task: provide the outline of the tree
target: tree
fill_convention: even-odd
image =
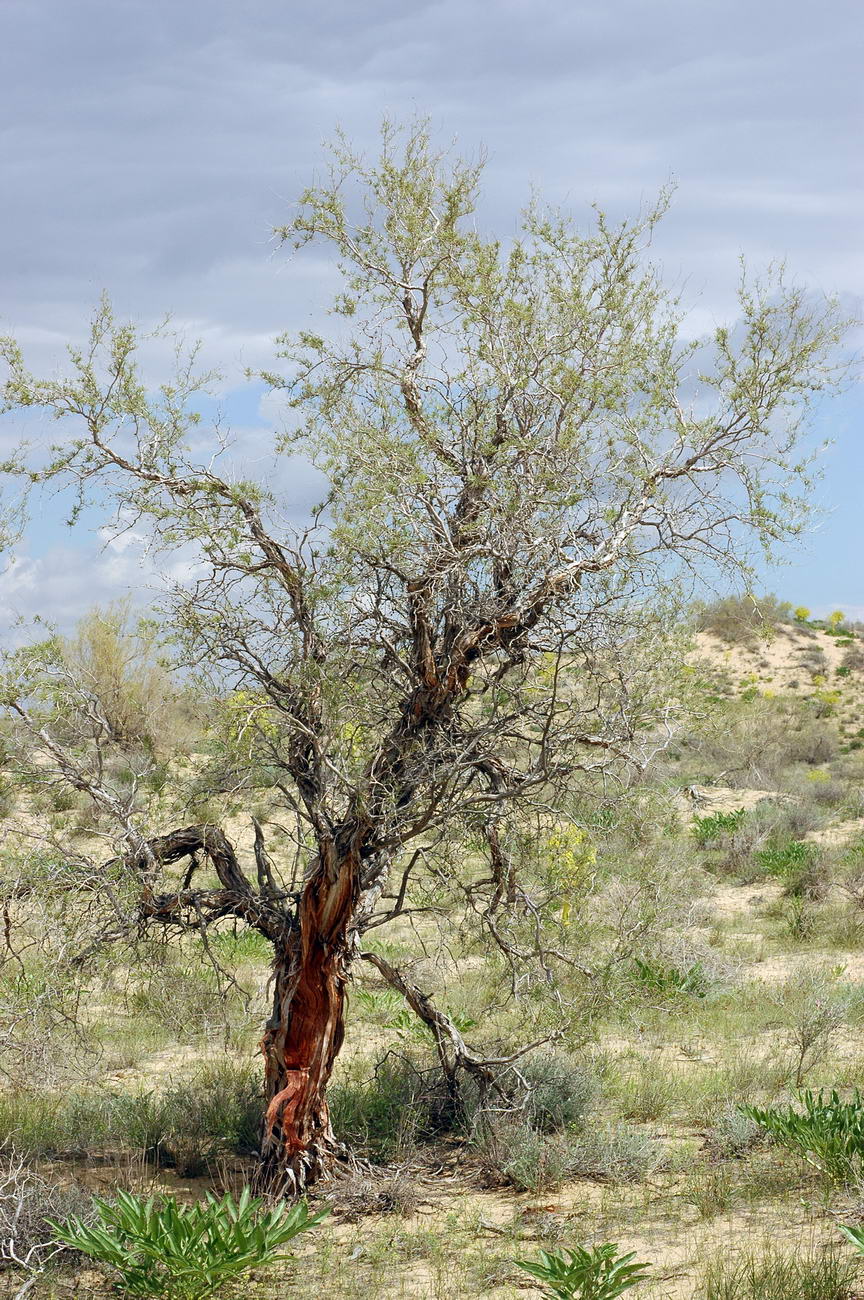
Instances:
[[[70,666],[69,678],[81,683],[90,698],[100,701],[99,715],[90,720],[93,727],[107,724],[109,738],[122,748],[137,746],[152,747],[157,736],[164,745],[169,711],[178,703],[169,674],[159,658],[156,625],[143,619],[133,626],[128,600],[114,604],[103,610],[93,609],[79,624],[75,637],[57,647]]]
[[[567,899],[566,863],[544,892],[523,878],[516,835],[529,813],[555,832],[572,789],[645,766],[669,734],[674,705],[663,675],[673,654],[659,608],[681,575],[709,564],[740,574],[750,545],[768,547],[797,533],[806,519],[807,463],[799,448],[809,402],[840,376],[833,354],[843,328],[831,303],[816,306],[777,269],[755,285],[741,278],[739,322],[700,343],[682,343],[679,308],[644,255],[667,201],[618,226],[600,214],[586,235],[566,215],[532,204],[518,236],[505,244],[479,235],[473,219],[482,166],[437,153],[422,122],[403,133],[385,125],[380,160],[368,165],[339,140],[328,181],[306,191],[280,239],[297,250],[314,241],[330,251],[344,279],[334,310],[342,322],[329,339],[310,332],[280,339],[270,385],[284,396],[290,422],[277,451],[308,456],[327,479],[326,498],[303,529],[286,526],[268,488],[218,471],[225,446],[216,430],[202,462],[195,395],[206,382],[190,357],[156,394],[136,367],[137,335],[103,304],[65,379],[34,378],[14,341],[5,342],[7,405],[52,411],[65,434],[45,463],[25,468],[33,481],[75,485],[124,520],[148,523],[153,548],[187,547],[198,557],[194,580],[165,594],[163,614],[193,662],[232,694],[238,760],[269,764],[303,870],[295,880],[279,873],[258,824],[253,863],[243,864],[222,830],[208,823],[159,833],[105,777],[98,741],[69,750],[39,702],[69,668],[44,653],[21,653],[7,666],[6,701],[19,729],[20,755],[39,750],[40,769],[85,791],[117,828],[117,847],[108,864],[67,859],[64,889],[87,880],[90,953],[155,926],[203,934],[228,919],[254,927],[274,945],[274,1000],[262,1042],[267,1099],[261,1167],[271,1182],[302,1186],[328,1170],[336,1152],[325,1092],[343,1038],[346,988],[354,962],[368,959],[429,1025],[452,1087],[463,1069],[491,1088],[504,1061],[483,1059],[407,975],[367,945],[363,937],[441,891],[481,927],[509,963],[548,971],[574,954],[544,919]],[[79,681],[65,697],[98,708]],[[486,856],[483,871],[461,846],[468,840]]]

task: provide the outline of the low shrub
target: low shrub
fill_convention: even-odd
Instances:
[[[803,1110],[790,1106],[762,1109],[747,1105],[741,1107],[741,1112],[758,1124],[779,1144],[793,1151],[833,1182],[847,1185],[860,1183],[864,1156],[864,1102],[857,1088],[849,1101],[842,1101],[836,1091],[806,1091],[799,1097]]]
[[[372,1075],[359,1078],[339,1079],[331,1085],[328,1096],[332,1124],[337,1137],[352,1147],[364,1149],[370,1156],[387,1159],[410,1149],[418,1143],[454,1126],[453,1106],[440,1068],[423,1058],[390,1052],[378,1062]]]
[[[718,844],[740,829],[747,813],[744,807],[730,812],[718,812],[702,816],[696,816],[693,821],[692,832],[698,844],[702,847],[707,847]]]
[[[635,1252],[620,1254],[618,1246],[612,1242],[592,1247],[583,1247],[553,1252],[540,1251],[537,1261],[513,1261],[522,1269],[541,1282],[544,1288],[543,1295],[554,1300],[614,1300],[643,1281],[650,1267],[647,1263],[635,1263]]]
[[[209,1194],[203,1204],[181,1205],[172,1197],[145,1199],[119,1190],[113,1203],[94,1197],[96,1222],[91,1224],[74,1215],[63,1224],[51,1224],[57,1240],[116,1270],[128,1295],[164,1297],[168,1300],[204,1300],[250,1270],[291,1258],[281,1247],[324,1217],[325,1211],[311,1218],[304,1201],[290,1207],[282,1202],[267,1210],[244,1189],[238,1203],[227,1193],[219,1200]]]
[[[453,1098],[438,1063],[418,1052],[389,1053],[378,1062],[373,1074],[359,1079],[337,1080],[330,1089],[330,1106],[334,1129],[342,1140],[379,1158],[387,1158],[446,1132],[475,1133],[488,1125],[487,1100],[470,1077],[462,1076],[458,1100]],[[597,1091],[593,1076],[563,1052],[546,1052],[519,1062],[519,1072],[504,1073],[498,1081],[506,1096],[496,1093],[491,1103],[493,1116],[505,1106],[508,1095],[521,1122],[540,1136],[581,1125]]]
[[[618,1124],[587,1126],[581,1132],[544,1134],[510,1116],[503,1116],[475,1136],[474,1146],[490,1173],[523,1191],[540,1191],[551,1190],[572,1179],[582,1178],[605,1182],[634,1182],[642,1180],[661,1165],[663,1157],[660,1146],[640,1131]]]
[[[792,622],[792,612],[787,602],[781,602],[773,595],[757,597],[750,595],[721,597],[713,602],[697,604],[694,612],[697,629],[711,633],[728,644],[754,648],[760,639],[770,638],[778,625]]]
[[[633,967],[633,976],[636,981],[654,994],[664,997],[682,994],[705,998],[710,986],[707,975],[701,963],[697,962],[684,969],[634,958]]]
[[[90,1213],[90,1198],[86,1191],[75,1184],[61,1187],[48,1181],[10,1147],[0,1152],[0,1266],[14,1266],[36,1275],[59,1249],[52,1226],[54,1220],[78,1214],[85,1221]]]

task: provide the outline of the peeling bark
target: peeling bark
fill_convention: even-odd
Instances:
[[[358,895],[358,862],[353,855],[340,859],[334,852],[321,854],[300,898],[297,924],[276,949],[273,1012],[260,1045],[265,1061],[266,1108],[258,1184],[270,1194],[297,1193],[329,1173],[342,1151],[333,1134],[325,1091],[344,1038],[345,993],[351,952],[349,933]]]

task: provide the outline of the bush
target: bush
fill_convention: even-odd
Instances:
[[[740,645],[750,648],[755,647],[759,640],[771,635],[778,625],[791,622],[791,608],[788,603],[779,601],[772,595],[757,597],[748,595],[725,597],[710,603],[699,604],[695,609],[697,630],[709,632],[731,645]]]
[[[553,1190],[572,1178],[572,1141],[565,1134],[543,1135],[527,1124],[499,1121],[491,1132],[487,1131],[475,1140],[475,1147],[479,1152],[487,1169],[520,1191],[535,1192]]]
[[[706,996],[709,989],[709,980],[701,963],[697,962],[683,969],[634,958],[633,973],[637,982],[653,993],[663,997],[679,995],[690,995],[702,998]]]
[[[846,670],[854,672],[861,671],[864,667],[864,646],[858,641],[850,645],[844,652],[842,660],[842,665]]]
[[[635,1253],[620,1255],[618,1245],[607,1243],[589,1248],[579,1246],[563,1252],[540,1251],[538,1261],[514,1261],[518,1266],[540,1281],[544,1287],[544,1295],[555,1300],[613,1300],[642,1282],[650,1266],[645,1263],[634,1263]]]
[[[694,818],[692,830],[697,843],[702,847],[707,847],[717,843],[739,830],[746,816],[746,810],[742,808],[728,813],[719,812],[702,817],[698,816]]]
[[[89,1211],[90,1199],[86,1192],[76,1185],[60,1187],[47,1181],[10,1147],[0,1153],[0,1267],[11,1265],[24,1268],[33,1273],[39,1272],[58,1248],[52,1225],[53,1220],[76,1214],[86,1217]]]
[[[502,1116],[476,1135],[474,1145],[489,1170],[518,1189],[525,1191],[551,1190],[572,1179],[583,1178],[604,1182],[626,1182],[639,1181],[658,1168],[662,1161],[662,1153],[658,1145],[641,1132],[621,1125],[587,1126],[582,1132],[545,1135],[511,1117]]]
[[[809,870],[813,862],[814,850],[810,844],[800,841],[791,841],[783,844],[775,844],[756,852],[754,856],[758,865],[766,875],[785,876],[799,875],[803,871]]]
[[[388,1053],[376,1066],[372,1077],[335,1082],[330,1089],[330,1109],[335,1132],[350,1146],[361,1147],[377,1158],[386,1158],[447,1132],[473,1133],[487,1125],[486,1100],[471,1077],[462,1076],[458,1101],[454,1102],[439,1064],[419,1055]],[[595,1095],[595,1082],[588,1072],[564,1053],[546,1052],[520,1062],[519,1073],[529,1088],[526,1094],[515,1072],[503,1073],[499,1083],[528,1128],[539,1135],[581,1125]],[[496,1112],[507,1103],[496,1093],[493,1104]]]
[[[840,746],[840,738],[835,724],[826,724],[824,718],[812,718],[789,732],[786,743],[787,760],[792,763],[797,762],[815,766],[827,763],[837,756]]]
[[[237,1203],[227,1192],[220,1201],[209,1194],[202,1205],[179,1205],[173,1197],[145,1199],[120,1190],[114,1203],[93,1198],[97,1223],[91,1225],[74,1216],[64,1224],[51,1224],[58,1240],[119,1272],[125,1292],[138,1296],[160,1296],[170,1300],[203,1300],[252,1269],[290,1258],[281,1247],[324,1217],[325,1211],[311,1218],[304,1201],[290,1207],[282,1202],[267,1210],[245,1190]]]
[[[858,1269],[853,1260],[842,1257],[837,1250],[816,1251],[789,1257],[773,1246],[760,1250],[748,1251],[731,1260],[725,1253],[708,1264],[696,1295],[699,1300],[852,1300],[857,1293],[856,1283]]]
[[[749,1105],[741,1107],[742,1113],[756,1122],[779,1144],[795,1152],[833,1182],[847,1185],[860,1183],[864,1156],[864,1103],[857,1089],[848,1103],[842,1101],[835,1090],[827,1094],[808,1090],[801,1095],[802,1112],[791,1106],[762,1109]]]
[[[440,1067],[407,1055],[389,1053],[376,1064],[373,1076],[359,1079],[337,1080],[331,1085],[328,1096],[332,1123],[336,1135],[349,1146],[364,1149],[375,1158],[389,1158],[454,1125],[453,1108]]]

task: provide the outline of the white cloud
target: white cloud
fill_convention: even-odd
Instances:
[[[486,192],[478,220],[507,236],[531,186],[588,217],[592,199],[623,215],[649,200],[671,175],[679,182],[675,203],[654,244],[665,273],[695,303],[686,327],[696,335],[731,313],[738,251],[757,264],[783,254],[808,285],[864,295],[864,260],[860,244],[863,175],[853,123],[859,114],[859,14],[845,2],[819,11],[804,0],[730,0],[722,5],[694,5],[691,0],[532,0],[373,0],[291,5],[269,0],[239,6],[234,0],[129,0],[111,7],[98,0],[6,0],[0,8],[0,101],[4,124],[4,202],[0,207],[0,246],[4,251],[0,333],[15,330],[37,369],[57,366],[67,339],[81,337],[92,306],[107,288],[119,313],[153,324],[168,310],[189,338],[202,338],[206,363],[225,372],[215,391],[229,403],[243,366],[268,366],[276,332],[320,322],[333,271],[311,252],[288,262],[270,233],[321,162],[320,142],[341,121],[361,146],[372,147],[380,115],[430,111],[444,138],[456,135],[463,150],[490,149]],[[61,616],[142,579],[131,540],[122,549],[27,552],[0,585],[2,597]],[[303,461],[272,462],[265,433],[241,422],[235,463],[266,466],[268,479],[284,490],[292,519],[317,495],[317,478]],[[149,344],[143,356],[157,378],[167,373],[168,351]],[[278,402],[262,398],[259,416],[279,428]]]

